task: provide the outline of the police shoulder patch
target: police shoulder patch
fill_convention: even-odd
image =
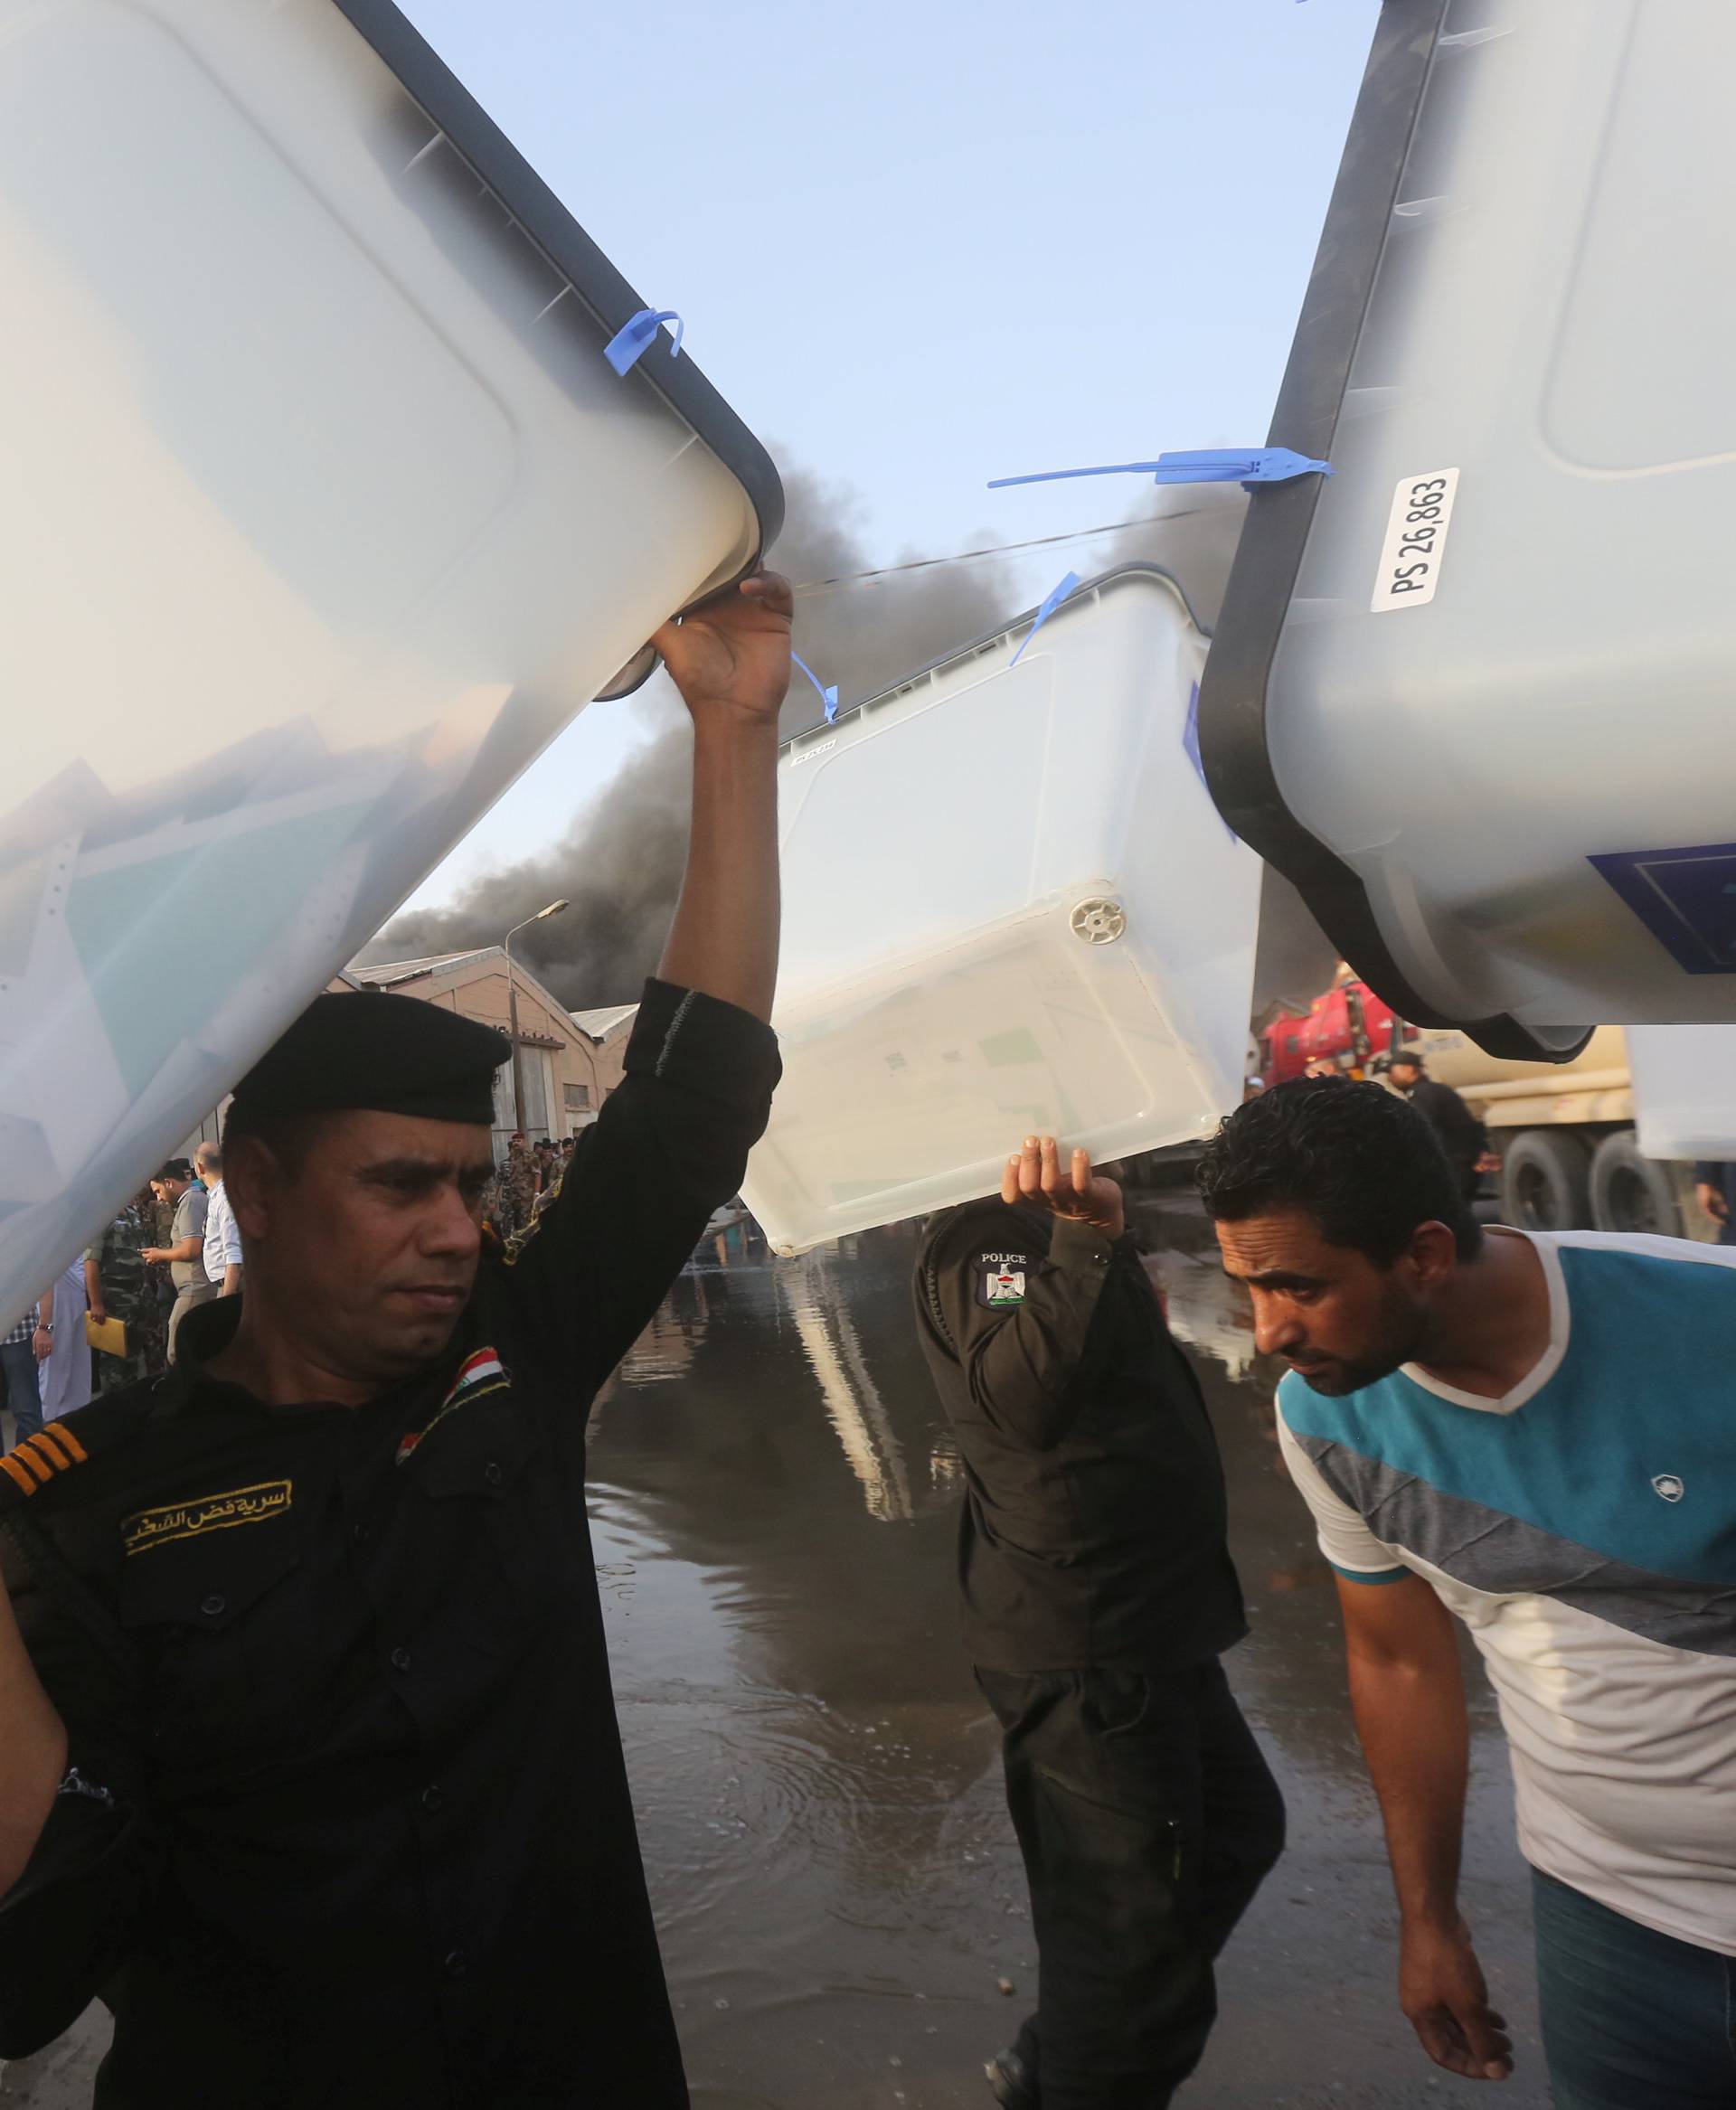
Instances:
[[[149,1382],[93,1400],[68,1420],[56,1420],[0,1458],[0,1516],[40,1494],[71,1486],[80,1500],[88,1483],[80,1470],[131,1444],[147,1425],[150,1410]]]
[[[985,1251],[977,1254],[973,1263],[974,1286],[976,1301],[986,1309],[1015,1308],[1024,1301],[1028,1272],[1032,1264],[1028,1254],[1011,1251]]]

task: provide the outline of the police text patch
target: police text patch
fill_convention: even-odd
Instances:
[[[282,1479],[144,1510],[123,1519],[121,1530],[127,1557],[163,1544],[201,1537],[213,1531],[266,1521],[286,1512],[291,1504],[293,1482]]]
[[[974,1269],[977,1303],[988,1309],[1017,1306],[1024,1301],[1029,1257],[1022,1253],[986,1253],[978,1254]]]

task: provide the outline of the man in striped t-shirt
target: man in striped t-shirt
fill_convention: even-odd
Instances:
[[[1329,1079],[1297,1080],[1238,1109],[1206,1151],[1198,1177],[1230,1272],[1251,1291],[1259,1348],[1290,1363],[1278,1392],[1279,1445],[1337,1578],[1358,1727],[1382,1805],[1401,1918],[1401,2002],[1437,2063],[1471,2077],[1505,2078],[1512,2047],[1491,2005],[1456,1897],[1468,1739],[1452,1617],[1464,1621],[1482,1654],[1510,1742],[1521,1846],[1533,1868],[1543,2034],[1557,2110],[1727,2110],[1736,2104],[1736,1429],[1727,1377],[1736,1360],[1736,1250],[1654,1238],[1481,1230],[1433,1136],[1415,1112],[1377,1088]]]

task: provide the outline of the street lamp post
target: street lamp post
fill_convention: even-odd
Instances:
[[[569,905],[565,899],[557,900],[508,929],[504,943],[508,973],[509,994],[509,1014],[514,1094],[514,1124],[515,1129],[524,1129],[522,1054],[520,1045],[514,966],[511,948],[513,938],[519,930],[565,909]]]

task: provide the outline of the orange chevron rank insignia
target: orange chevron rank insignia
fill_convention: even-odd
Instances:
[[[26,1497],[33,1494],[41,1486],[48,1484],[56,1475],[88,1459],[88,1452],[63,1421],[54,1421],[35,1435],[18,1443],[12,1452],[0,1456],[0,1468]]]

